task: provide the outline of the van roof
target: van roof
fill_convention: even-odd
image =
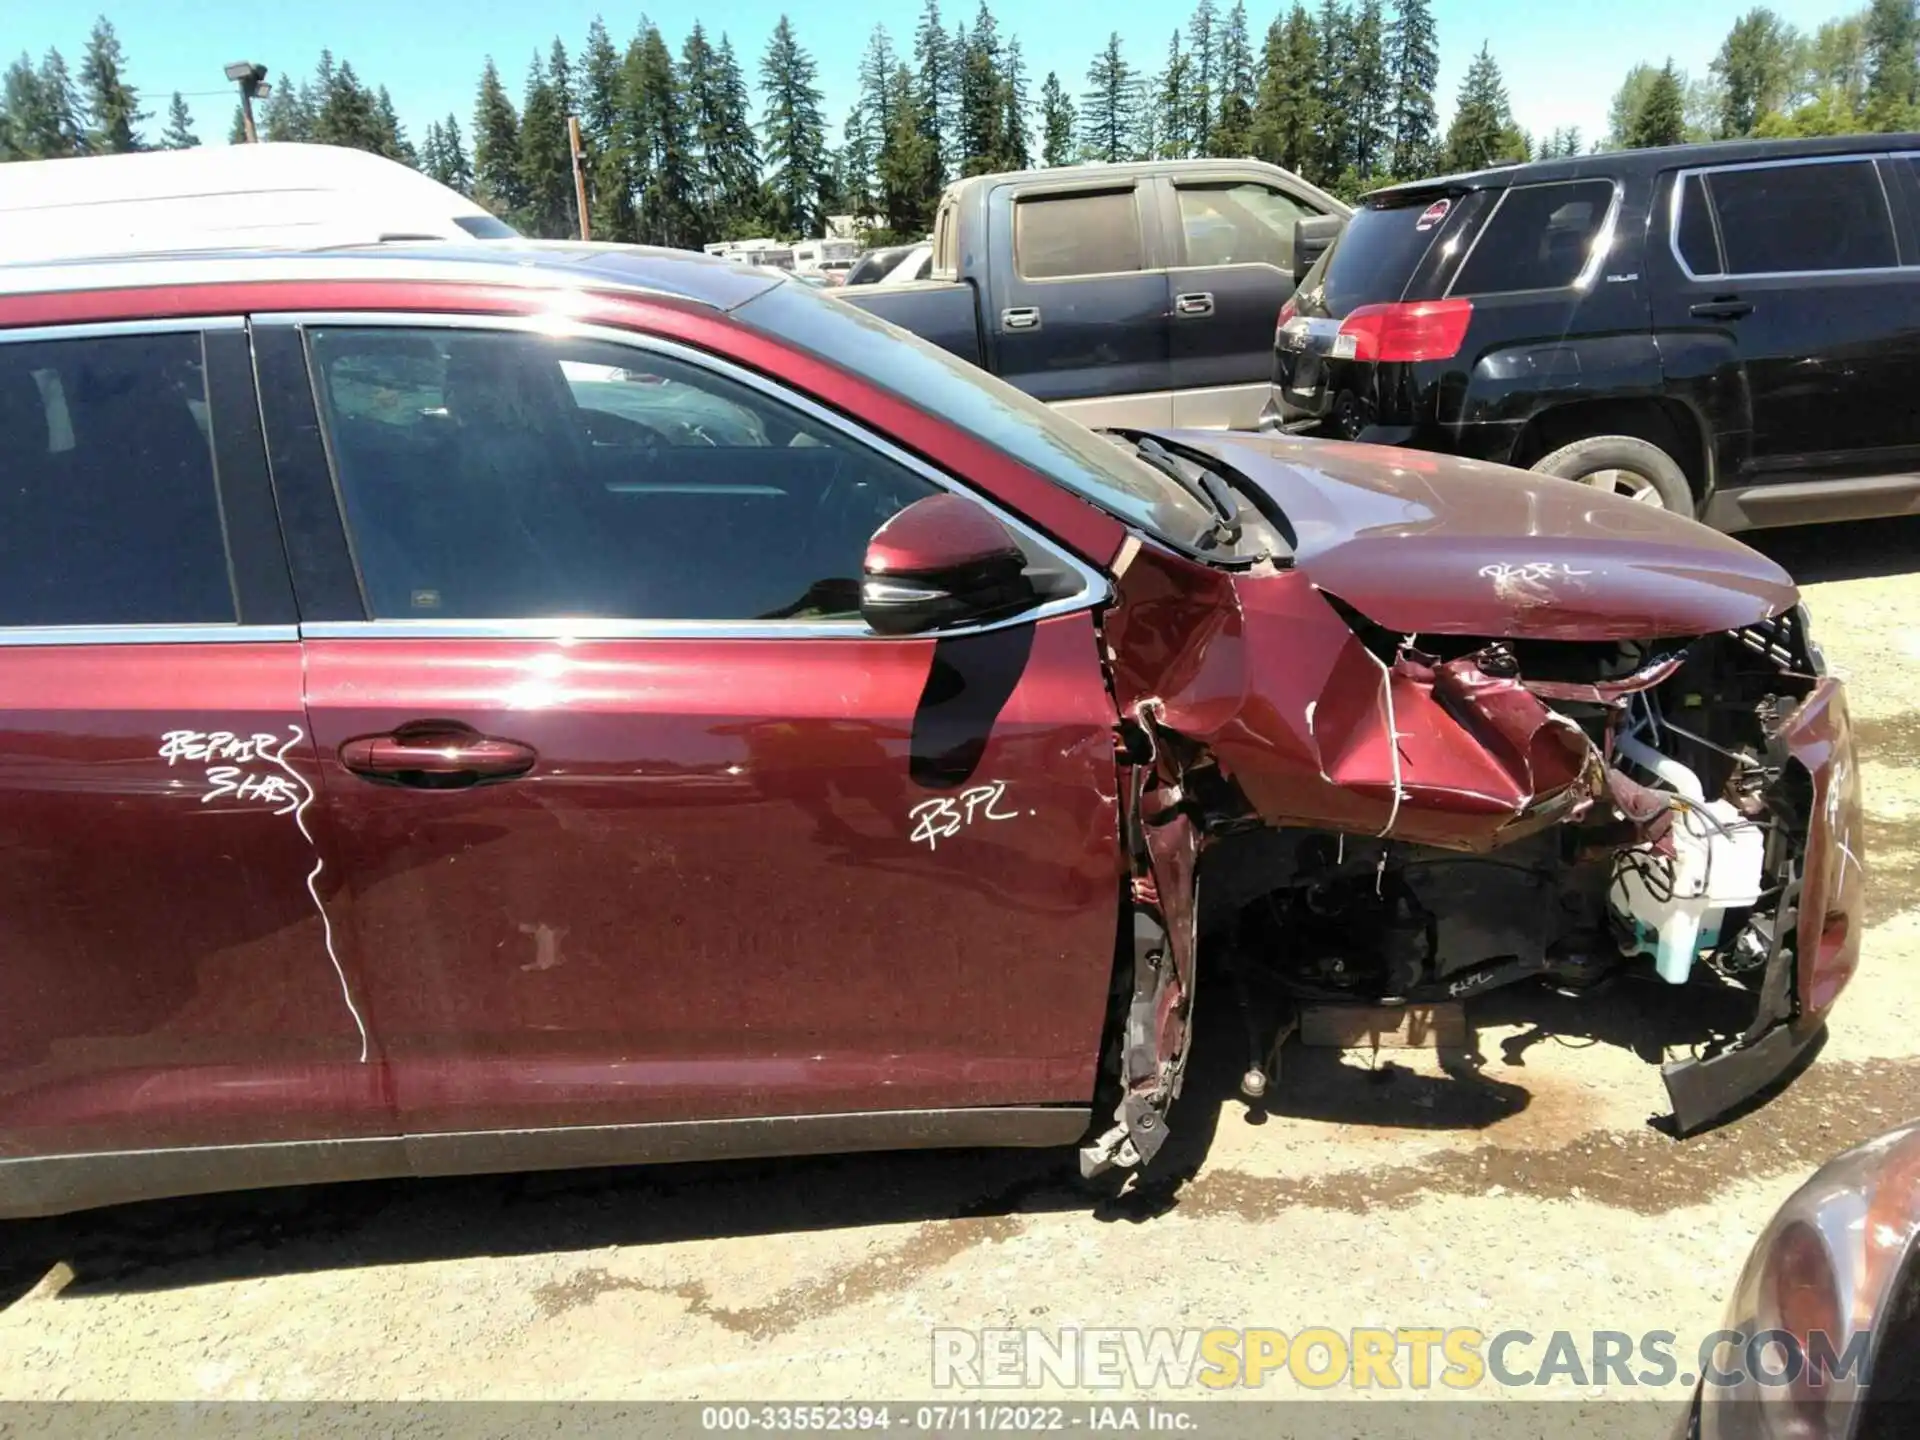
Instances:
[[[365,243],[396,234],[453,239],[468,233],[512,234],[477,203],[396,160],[349,148],[295,143],[263,143],[24,162],[0,166],[0,261],[290,244],[301,246]]]

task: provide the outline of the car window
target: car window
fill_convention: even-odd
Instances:
[[[1143,249],[1133,188],[1113,192],[1032,197],[1020,200],[1015,205],[1014,245],[1017,270],[1023,278],[1038,279],[1134,272],[1143,269]]]
[[[1744,275],[1888,268],[1898,265],[1897,248],[1886,198],[1871,159],[1711,171],[1705,182],[1717,215],[1728,274]]]
[[[1294,224],[1319,212],[1290,197],[1254,183],[1178,187],[1177,193],[1189,267],[1256,263],[1270,264],[1291,275]]]
[[[592,616],[630,619],[729,621],[857,618],[863,556],[872,533],[902,507],[936,490],[925,478],[759,391],[677,358],[604,342],[509,331],[322,326],[308,336],[349,532],[370,612],[375,619],[505,619]]]
[[[212,455],[200,336],[181,333],[0,344],[0,626],[233,623],[237,618]]]
[[[854,306],[789,283],[771,287],[732,312],[735,319],[817,354],[972,434],[978,439],[1128,523],[1190,548],[1212,529],[1214,518],[1204,502],[1116,445],[975,366]]]
[[[1698,276],[1720,275],[1723,270],[1719,241],[1702,176],[1695,174],[1686,178],[1680,199],[1681,207],[1675,238],[1677,248],[1688,269]]]
[[[1491,215],[1452,286],[1454,295],[1481,295],[1572,286],[1586,266],[1611,208],[1615,189],[1609,180],[1590,181],[1510,187]]]
[[[1360,207],[1303,280],[1302,292],[1319,292],[1327,314],[1341,318],[1358,305],[1395,302],[1403,298],[1426,253],[1445,228],[1446,217],[1461,203],[1458,197],[1421,195],[1404,199],[1395,195]]]

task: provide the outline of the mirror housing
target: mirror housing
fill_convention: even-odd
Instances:
[[[914,501],[882,525],[869,541],[863,568],[860,611],[865,622],[877,635],[911,635],[1011,615],[1033,604],[1037,597],[1025,570],[1027,558],[1013,535],[984,507],[959,495],[946,492]]]
[[[1293,260],[1293,279],[1296,287],[1303,281],[1307,273],[1343,230],[1348,222],[1341,216],[1315,216],[1296,221],[1294,229]]]

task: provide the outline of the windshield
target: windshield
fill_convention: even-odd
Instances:
[[[795,285],[780,284],[735,309],[734,317],[842,366],[924,410],[948,420],[1125,521],[1191,550],[1212,531],[1217,519],[1203,500],[1114,444],[974,366],[842,300]]]

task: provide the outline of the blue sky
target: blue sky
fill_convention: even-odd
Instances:
[[[453,112],[466,130],[483,57],[492,54],[517,101],[531,55],[558,35],[576,53],[594,14],[602,14],[618,45],[633,33],[643,11],[579,0],[330,0],[323,4],[224,0],[121,0],[109,10],[158,133],[170,91],[186,93],[203,141],[224,139],[233,107],[221,73],[225,62],[245,58],[306,74],[324,46],[351,62],[366,82],[387,84],[410,134],[417,140],[428,121]],[[1433,0],[1442,57],[1440,104],[1444,120],[1467,63],[1486,40],[1502,66],[1519,123],[1537,134],[1574,124],[1590,139],[1604,131],[1608,101],[1626,70],[1637,61],[1673,59],[1684,69],[1702,73],[1730,25],[1755,0],[1619,0],[1573,5],[1557,0]],[[675,49],[694,19],[731,35],[754,79],[761,50],[780,12],[790,12],[798,38],[818,62],[834,137],[853,97],[855,66],[870,29],[883,22],[901,47],[908,45],[920,0],[839,0],[835,5],[801,6],[774,0],[647,0],[645,10]],[[1095,13],[1064,5],[994,4],[1002,32],[1019,35],[1036,82],[1051,68],[1077,96],[1088,65],[1109,29],[1118,29],[1135,64],[1152,70],[1162,64],[1170,32],[1190,14],[1191,1],[1109,0]],[[90,23],[91,6],[0,0],[0,46],[37,55],[56,45],[76,66]],[[1803,29],[1863,7],[1866,0],[1768,0],[1775,12]],[[1249,22],[1257,45],[1281,0],[1249,0]],[[978,0],[942,0],[949,28],[977,8]]]

